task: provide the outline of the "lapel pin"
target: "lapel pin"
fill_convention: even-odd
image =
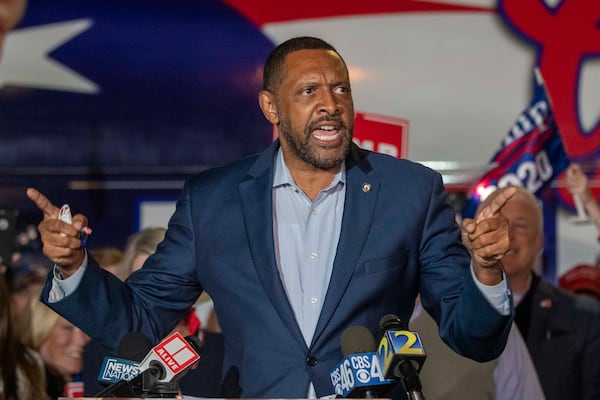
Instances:
[[[550,298],[546,298],[546,299],[541,300],[539,304],[541,308],[551,308],[552,306],[552,301]]]
[[[371,188],[371,184],[367,183],[363,183],[362,187],[362,191],[366,193],[370,192]]]

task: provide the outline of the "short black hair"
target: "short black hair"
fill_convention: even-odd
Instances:
[[[282,73],[282,67],[286,56],[291,53],[302,50],[329,50],[335,52],[345,64],[345,62],[341,56],[333,46],[321,39],[307,36],[292,38],[280,44],[271,52],[266,61],[263,72],[263,90],[275,92],[277,87],[283,78]]]

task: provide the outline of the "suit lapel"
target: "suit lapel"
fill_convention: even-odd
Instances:
[[[278,141],[262,154],[249,171],[252,178],[240,184],[239,188],[242,204],[249,246],[259,278],[270,298],[272,304],[283,322],[290,330],[294,338],[306,347],[304,340],[294,316],[293,311],[283,287],[276,263],[273,235],[272,197],[273,167],[275,153],[278,147]]]
[[[533,355],[540,345],[541,347],[545,342],[569,332],[570,328],[561,321],[556,318],[556,309],[559,305],[556,303],[560,300],[554,294],[550,286],[540,281],[537,286],[533,300],[532,309],[532,314],[530,318],[530,330],[528,344]]]
[[[358,147],[353,146],[352,151],[346,162],[346,191],[344,209],[340,236],[328,289],[313,339],[313,344],[317,342],[327,326],[338,306],[356,267],[369,231],[378,196],[380,184],[379,178],[373,173],[370,165],[364,156],[360,154]]]

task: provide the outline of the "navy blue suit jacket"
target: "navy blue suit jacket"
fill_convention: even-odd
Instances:
[[[470,257],[460,241],[460,235],[439,174],[419,164],[363,150],[354,145],[346,161],[347,175],[345,205],[341,232],[329,287],[312,342],[307,346],[296,322],[277,269],[273,237],[272,194],[274,159],[279,145],[278,140],[264,152],[229,165],[206,171],[187,181],[163,242],[140,271],[133,274],[125,284],[103,271],[91,259],[77,292],[50,306],[113,349],[127,332],[140,331],[157,342],[172,328],[204,289],[211,295],[225,338],[224,376],[227,396],[260,397],[305,397],[311,380],[319,397],[333,392],[329,372],[342,357],[340,339],[343,332],[352,325],[367,326],[376,336],[380,317],[391,312],[408,322],[418,291],[422,296],[423,305],[439,323],[441,336],[460,354],[479,360],[489,360],[499,355],[505,344],[511,317],[501,315],[489,305],[474,283],[469,269]],[[49,284],[41,298],[48,299]]]

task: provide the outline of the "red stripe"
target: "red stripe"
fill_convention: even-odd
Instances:
[[[556,131],[556,127],[550,127],[542,133],[539,132],[539,126],[530,132],[522,136],[515,140],[496,154],[491,160],[499,164],[506,164],[515,159],[515,154],[520,156],[527,148],[537,151],[541,148],[545,146],[546,143]],[[535,145],[537,147],[530,147]]]
[[[371,1],[365,0],[328,1],[318,0],[289,1],[271,0],[257,1],[241,0],[222,0],[243,15],[259,27],[269,23],[308,19],[390,13],[413,12],[466,12],[495,12],[496,8],[458,5],[425,1],[407,0],[375,0]]]
[[[537,132],[534,134],[539,136],[537,142],[529,143],[532,139],[525,136],[519,139],[528,139],[525,144],[521,144],[524,148],[518,151],[511,150],[513,152],[503,155],[507,157],[501,161],[497,167],[485,174],[481,180],[498,179],[504,175],[509,170],[513,167],[517,160],[521,159],[525,152],[532,154],[537,154],[541,149],[545,147],[552,134],[553,134],[550,129],[540,136]],[[518,140],[505,149],[505,150],[517,147],[519,140]]]

